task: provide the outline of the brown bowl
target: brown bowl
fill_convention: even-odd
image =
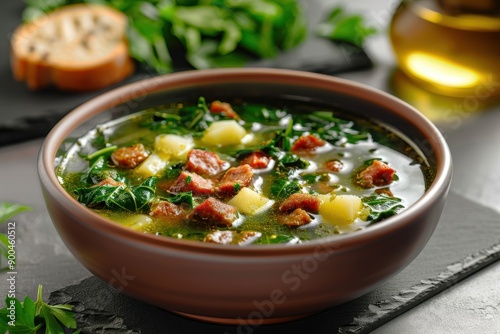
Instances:
[[[259,324],[285,321],[321,311],[365,294],[402,270],[419,254],[430,238],[439,220],[452,178],[452,161],[446,142],[434,125],[412,107],[388,94],[360,84],[325,75],[277,69],[219,69],[185,72],[155,77],[121,87],[91,100],[72,111],[57,124],[46,138],[39,156],[38,168],[41,185],[48,210],[60,236],[74,256],[93,274],[124,293],[159,307],[203,320],[225,323],[250,323]],[[84,207],[69,195],[59,183],[55,171],[59,159],[76,139],[98,124],[152,106],[198,96],[221,99],[239,96],[245,98],[260,96],[293,96],[304,100],[319,101],[347,111],[379,119],[413,139],[435,171],[435,177],[426,193],[414,204],[399,214],[357,232],[320,239],[296,245],[259,245],[242,247],[181,240],[140,233],[104,218]]]

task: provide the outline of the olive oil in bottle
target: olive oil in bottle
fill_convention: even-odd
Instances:
[[[399,6],[393,16],[390,28],[390,38],[400,68],[404,73],[430,91],[452,96],[476,96],[483,98],[500,94],[500,0],[420,0],[414,1],[404,0]]]

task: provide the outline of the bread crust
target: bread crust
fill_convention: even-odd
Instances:
[[[14,78],[19,81],[25,81],[30,90],[37,90],[52,86],[65,91],[88,91],[97,90],[121,81],[133,73],[134,69],[134,61],[129,57],[126,35],[127,18],[123,13],[106,6],[94,4],[77,4],[62,7],[29,23],[22,24],[15,31],[11,40],[11,67]]]

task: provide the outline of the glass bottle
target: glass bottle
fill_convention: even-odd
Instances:
[[[428,90],[451,96],[470,96],[487,97],[500,94],[500,0],[403,0],[394,14],[390,26],[390,38],[400,69],[407,75]]]

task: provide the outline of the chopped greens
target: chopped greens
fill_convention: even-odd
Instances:
[[[178,163],[168,167],[168,169],[164,172],[163,177],[166,179],[174,179],[178,177],[181,174],[184,163]]]
[[[80,188],[76,189],[77,199],[80,202],[90,208],[94,208],[105,207],[109,209],[116,209],[134,212],[141,212],[149,209],[149,205],[155,197],[155,186],[157,181],[157,177],[150,177],[139,185],[135,186],[128,186],[124,184],[116,185],[107,184],[105,185],[97,185],[87,188]]]
[[[107,163],[109,157],[105,156],[98,156],[90,165],[89,171],[84,180],[87,184],[92,185],[100,182],[108,178],[111,178],[119,182],[123,181],[118,174],[117,169],[111,169],[108,165],[108,161]]]
[[[279,163],[286,167],[295,167],[301,169],[305,169],[308,165],[309,167],[309,162],[295,154],[292,154],[288,152],[280,159]]]
[[[205,98],[200,97],[196,105],[184,106],[178,109],[173,109],[172,112],[163,110],[155,112],[152,120],[148,122],[143,123],[144,126],[156,131],[161,131],[165,133],[181,135],[191,134],[195,137],[200,137],[207,128],[214,122],[225,119],[230,119],[220,114],[215,114],[211,113],[206,103]]]
[[[279,121],[288,115],[288,111],[285,109],[272,109],[267,106],[259,104],[246,104],[245,107],[245,121],[249,123],[255,122],[260,123],[266,125],[273,124]]]
[[[270,191],[273,196],[278,199],[282,200],[287,198],[291,195],[300,191],[301,190],[301,186],[299,184],[296,180],[281,179],[277,179],[272,182]]]
[[[178,193],[170,193],[162,196],[159,198],[165,200],[174,204],[177,204],[186,203],[191,209],[194,205],[194,201],[192,192],[182,192]]]
[[[262,241],[261,239],[259,243],[272,244],[292,244],[300,242],[300,239],[294,236],[288,235],[274,235],[270,236],[266,236]]]
[[[374,194],[367,197],[362,198],[363,203],[370,208],[370,213],[368,219],[372,224],[389,217],[394,215],[404,209],[404,205],[402,205],[402,199],[381,194]]]
[[[371,140],[370,134],[366,130],[360,129],[356,129],[355,125],[353,121],[336,117],[330,112],[326,111],[316,111],[311,113],[298,115],[298,117],[294,117],[294,119],[303,126],[300,129],[294,128],[293,135],[298,136],[306,132],[316,133],[319,137],[333,145],[340,146],[344,145],[347,143],[354,144],[363,141]]]

